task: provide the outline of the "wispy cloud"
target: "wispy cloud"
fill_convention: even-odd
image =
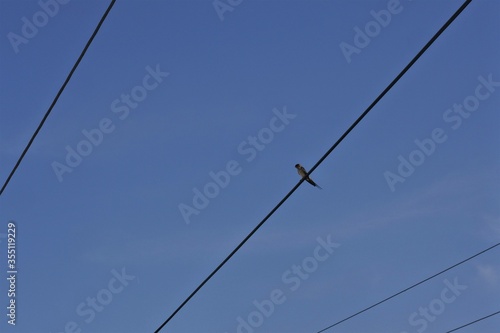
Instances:
[[[485,225],[482,231],[482,235],[489,241],[496,241],[496,242],[500,241],[500,216],[495,217],[488,215],[487,215],[483,217],[483,218]]]
[[[500,288],[500,266],[480,264],[478,265],[477,266],[478,274],[481,280],[485,282],[489,287],[496,288]]]
[[[211,249],[210,255],[217,256],[226,252],[226,249],[234,247],[234,239],[225,239],[217,238],[216,232],[209,233],[191,230],[188,232],[176,234],[176,237],[167,237],[160,235],[154,235],[146,237],[132,236],[118,230],[116,230],[116,238],[112,239],[104,237],[97,238],[83,250],[80,256],[81,260],[93,263],[111,265],[133,265],[137,264],[154,265],[167,262],[170,264],[177,263],[193,262],[195,260],[204,260],[200,254],[208,255],[203,252],[207,248]],[[215,242],[217,244],[217,248],[212,247]]]
[[[475,174],[450,174],[436,182],[405,195],[401,195],[393,201],[354,213],[335,222],[335,227],[325,230],[325,225],[331,226],[331,221],[327,221],[315,223],[307,223],[287,227],[286,231],[289,238],[300,239],[301,235],[304,240],[293,243],[283,242],[283,235],[282,230],[268,231],[264,234],[260,234],[254,242],[258,242],[259,246],[254,246],[248,250],[257,252],[276,251],[285,251],[294,248],[304,248],[319,235],[332,232],[337,240],[345,240],[370,231],[387,227],[395,223],[405,223],[416,218],[424,218],[441,214],[448,214],[456,211],[458,195],[459,199],[481,188],[482,184],[488,181],[488,177],[492,173],[485,171]],[[500,238],[500,220],[494,221],[488,221],[494,229],[496,227]]]

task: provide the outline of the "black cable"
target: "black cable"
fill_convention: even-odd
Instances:
[[[1,196],[22,161],[35,139],[45,122],[58,100],[64,90],[69,82],[76,69],[80,63],[103,23],[113,6],[116,0],[112,0],[110,4],[99,22],[90,38],[84,48],[70,72],[63,84],[56,95],[54,99],[28,143],[8,177],[0,190],[0,194]]]
[[[403,293],[412,289],[417,286],[442,274],[468,261],[482,254],[487,252],[500,245],[500,243],[498,243],[474,255],[439,272],[427,278],[390,296],[370,306],[331,325],[317,332],[320,333],[325,331],[346,321],[383,303]]]
[[[399,74],[387,87],[372,103],[365,111],[337,141],[311,169],[308,174],[311,174],[348,134],[371,110],[402,77],[425,52],[434,42],[448,27],[460,14],[470,3],[473,0],[466,0],[462,5],[450,18],[438,31],[427,43],[409,63]]]
[[[158,333],[180,310],[218,271],[248,240],[267,220],[268,218],[272,216],[275,211],[283,204],[300,185],[304,181],[303,177],[295,186],[272,210],[244,239],[212,272],[183,302],[167,319],[159,328],[155,330],[155,333]]]
[[[500,311],[495,312],[487,316],[483,317],[471,322],[464,325],[451,330],[446,332],[446,333],[450,333],[461,329],[473,324],[481,321],[488,318],[493,316],[496,315],[500,314]]]
[[[370,105],[335,143],[317,163],[312,167],[307,175],[311,174],[352,130],[357,125],[400,79],[444,31],[456,18],[472,0],[467,0],[441,28],[410,62],[376,99]],[[217,272],[248,240],[274,213],[295,191],[305,179],[304,176],[292,189],[271,211],[245,238],[208,276],[177,308],[159,327],[154,333],[158,333],[182,308]]]

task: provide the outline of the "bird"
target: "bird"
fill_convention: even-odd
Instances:
[[[323,189],[313,181],[307,174],[307,172],[305,168],[299,164],[296,164],[295,167],[297,170],[299,175],[303,178],[305,178],[306,181],[315,187],[318,187],[319,189]]]

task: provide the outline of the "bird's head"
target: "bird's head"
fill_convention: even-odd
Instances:
[[[295,167],[296,168],[298,169],[302,167],[301,166],[300,164],[296,164]]]

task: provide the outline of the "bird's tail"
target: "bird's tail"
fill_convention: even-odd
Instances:
[[[319,185],[316,184],[313,180],[308,177],[306,178],[308,179],[306,179],[309,183],[315,187],[319,187],[317,188],[322,189]]]

